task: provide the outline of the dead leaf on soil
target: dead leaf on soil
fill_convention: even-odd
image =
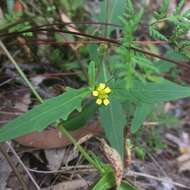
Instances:
[[[71,148],[73,149],[68,148],[56,149],[50,149],[45,150],[46,160],[47,158],[48,164],[48,168],[53,171],[60,169],[60,168],[62,164],[66,165],[71,161],[78,157],[78,152],[76,149],[75,151],[73,147]]]

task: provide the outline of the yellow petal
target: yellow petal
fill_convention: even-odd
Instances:
[[[98,96],[99,92],[98,94],[98,90],[97,92],[96,90],[92,92],[93,97],[94,96]]]
[[[111,91],[112,90],[108,87],[107,87],[104,89],[105,93],[110,93]]]
[[[99,98],[96,100],[96,104],[101,105],[102,103],[102,99]]]
[[[100,83],[97,88],[98,92],[99,91],[103,90],[106,86],[105,83]]]
[[[110,102],[108,99],[104,99],[103,102],[103,103],[106,107]]]

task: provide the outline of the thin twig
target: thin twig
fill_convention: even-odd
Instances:
[[[152,179],[157,181],[164,182],[165,182],[166,179],[155,176],[150,175],[148,174],[137,172],[130,170],[128,170],[127,172],[126,170],[125,177],[128,176],[143,177]],[[190,189],[190,187],[184,185],[176,182],[170,181],[172,182],[168,182],[178,187],[189,189]]]
[[[13,36],[18,35],[29,32],[44,32],[42,31],[48,32],[46,31],[53,32],[57,32],[61,33],[72,34],[78,36],[82,36],[98,40],[105,42],[107,42],[112,43],[118,45],[122,45],[121,42],[118,41],[114,39],[101,37],[100,36],[96,36],[85,33],[79,32],[75,32],[59,29],[46,28],[48,29],[41,28],[38,28],[36,29],[31,29],[18,32],[5,33],[1,33],[0,36],[0,37],[7,36]],[[180,65],[189,68],[190,66],[187,64],[178,62],[172,59],[164,57],[160,55],[147,51],[140,49],[136,47],[129,47],[123,46],[125,47],[132,50],[148,55],[152,57],[159,58],[159,59],[167,61],[177,65]]]
[[[28,45],[29,43],[29,45],[33,44],[40,45],[68,45],[73,44],[71,45],[84,44],[95,44],[108,43],[110,42],[106,42],[98,40],[81,40],[67,41],[69,40],[65,41],[57,41],[50,39],[45,39],[47,40],[41,39],[33,40],[33,39],[31,40],[26,40],[26,44]],[[132,41],[135,43],[143,45],[156,44],[168,44],[168,42],[162,41],[152,41],[148,40],[150,41],[144,40],[146,41]],[[17,42],[12,42],[9,44],[14,44]]]
[[[167,173],[164,169],[158,162],[154,157],[148,150],[147,153],[150,158],[154,163],[155,165],[163,174],[164,175],[167,177],[168,177]]]
[[[36,27],[32,27],[34,28],[38,28],[47,27],[54,26],[65,27],[65,25],[74,25],[72,24],[77,25],[99,25],[106,26],[106,25],[118,28],[122,28],[122,26],[117,24],[106,22],[107,23],[103,22],[96,22],[91,21],[87,22],[63,22],[59,23],[59,22],[51,24],[39,25]]]
[[[37,170],[29,168],[27,169],[31,172],[37,173],[48,174],[59,173],[68,172],[70,170],[76,169],[74,170],[80,169],[80,171],[83,170],[91,172],[96,171],[98,170],[93,167],[89,165],[81,165],[79,166],[67,166],[59,170],[46,171],[44,170]]]
[[[146,121],[142,124],[145,126],[157,126],[161,123],[157,122],[146,122]]]
[[[25,165],[16,152],[9,142],[6,142],[6,143],[10,149],[10,150],[14,155],[18,161],[25,171],[29,177],[30,179],[33,183],[37,189],[37,190],[41,190],[40,189],[39,185],[38,185],[33,177]]]
[[[1,143],[0,145],[0,151],[6,159],[8,163],[12,169],[12,170],[15,174],[23,189],[26,190],[28,189],[26,184],[22,176],[21,176],[14,163],[8,154],[4,149]]]
[[[1,83],[0,82],[0,87],[12,81],[14,79],[10,78],[12,79],[9,79]]]
[[[78,71],[75,72],[56,72],[50,73],[36,74],[32,74],[28,76],[32,77],[36,77],[40,76],[47,77],[51,77],[66,76],[71,76],[76,75],[82,73]]]
[[[19,115],[17,116],[21,115],[22,112],[15,112],[1,111],[0,109],[0,114],[13,115]]]
[[[82,44],[80,45],[87,44],[99,44],[104,43],[106,42],[95,40],[85,40],[69,41],[63,41],[57,42],[59,41],[47,40],[40,39],[36,40],[28,40],[27,39],[26,44],[43,45],[71,45],[71,44],[73,45],[77,45],[80,44],[78,45]],[[13,44],[12,42],[11,44]]]
[[[9,120],[1,120],[0,123],[1,124],[7,123]]]

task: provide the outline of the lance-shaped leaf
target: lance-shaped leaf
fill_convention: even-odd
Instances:
[[[188,87],[181,86],[172,82],[165,80],[161,81],[163,82],[157,83],[144,83],[144,84],[139,82],[134,84],[134,87],[130,90],[129,94],[138,100],[145,103],[150,103],[150,104],[154,103],[158,103],[166,101],[174,100],[190,96],[190,88]]]
[[[123,159],[124,153],[124,127],[126,124],[126,118],[122,108],[121,104],[113,98],[111,98],[111,103],[107,106],[101,106],[99,109],[101,126],[104,128],[105,134],[112,147],[116,149],[120,154]]]
[[[150,113],[153,108],[154,105],[152,104],[144,104],[137,106],[137,108],[136,108],[132,122],[131,128],[131,132],[133,133],[137,132],[137,131],[141,126],[145,119]]]
[[[119,81],[116,85],[114,92],[114,95],[119,99],[124,101],[127,100],[133,102],[142,104],[143,103],[150,104],[157,103],[174,100],[190,96],[190,87],[182,86],[174,83],[167,80],[163,80],[157,83],[149,82],[144,83],[140,81],[135,81],[133,85],[129,90],[125,87],[126,82],[124,81]]]
[[[93,15],[97,21],[104,22],[107,17],[108,19],[108,21],[109,23],[118,24],[120,20],[119,21],[119,17],[123,16],[124,12],[125,12],[125,8],[127,3],[125,1],[121,0],[108,0],[110,1],[105,2],[107,1],[100,1],[100,10],[99,14]]]
[[[72,111],[76,109],[80,111],[81,109],[81,102],[89,93],[89,89],[85,88],[79,89],[78,90],[69,88],[64,94],[50,99],[45,101],[40,105],[36,106],[31,110],[27,112],[19,117],[11,121],[7,124],[0,128],[0,142],[1,142],[15,138],[35,131],[40,131],[47,127],[50,124],[60,119],[66,120],[68,116]]]

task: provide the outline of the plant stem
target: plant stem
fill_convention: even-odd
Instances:
[[[9,59],[15,67],[18,72],[23,79],[31,90],[41,104],[43,101],[43,100],[37,92],[31,83],[27,78],[23,71],[21,70],[19,66],[11,55],[8,50],[5,46],[1,40],[0,42],[0,46],[3,50]]]
[[[65,137],[69,139],[69,141],[75,145],[85,159],[91,164],[99,171],[102,173],[103,171],[103,169],[97,165],[95,161],[90,157],[88,153],[86,153],[85,149],[81,146],[77,142],[69,133],[64,127],[62,124],[58,124],[58,126],[57,126],[61,132],[65,135]]]

